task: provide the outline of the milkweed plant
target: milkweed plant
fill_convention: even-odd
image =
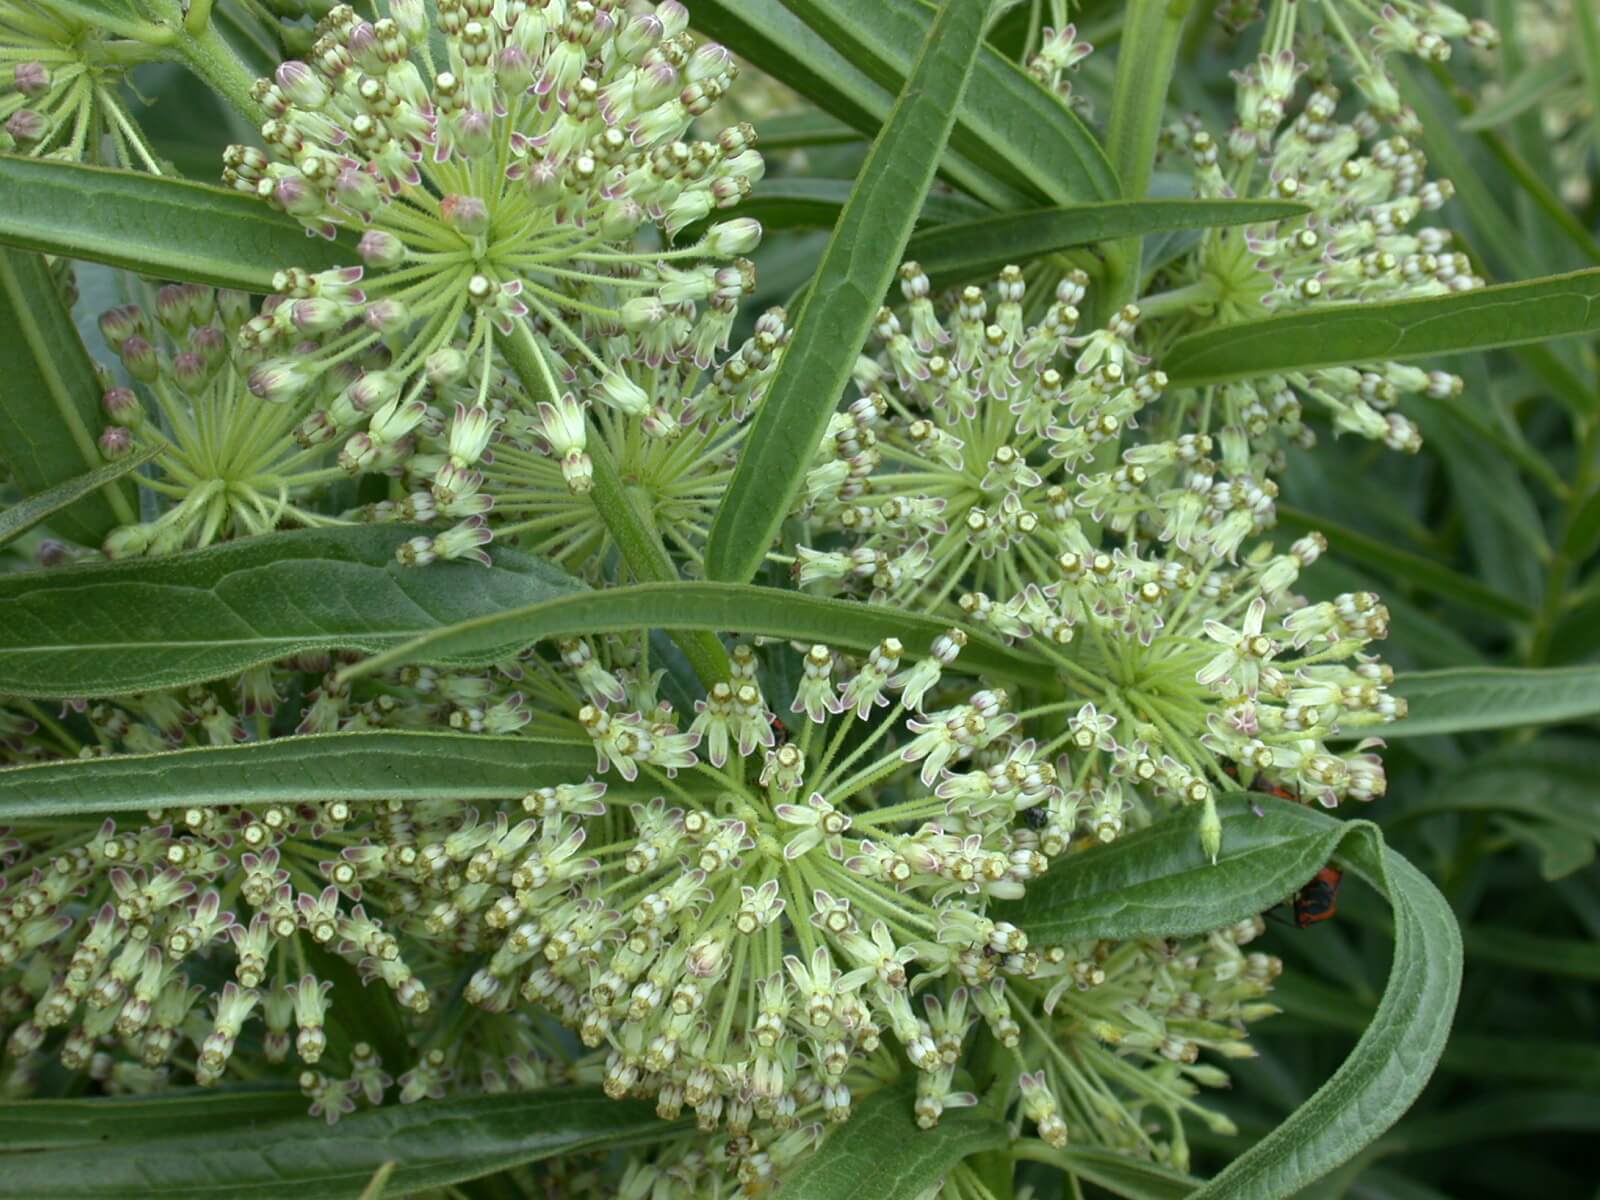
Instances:
[[[1384,596],[1318,573],[1331,539],[1281,499],[1337,447],[1390,474],[1416,470],[1431,415],[1484,404],[1480,349],[1591,329],[1541,322],[1556,283],[1494,273],[1463,238],[1413,81],[1495,68],[1495,14],[1429,0],[1070,3],[1066,0],[361,0],[0,0],[0,303],[8,316],[1,390],[10,508],[0,514],[0,1126],[71,1103],[109,1130],[103,1194],[147,1195],[191,1165],[217,1194],[440,1195],[1011,1197],[1110,1193],[1290,1196],[1377,1137],[1410,1105],[1440,1056],[1461,969],[1455,924],[1431,883],[1382,842],[1386,738],[1411,718]],[[1320,922],[1303,896],[1333,866],[1394,907],[1390,989],[1340,1076],[1272,1130],[1242,1121],[1234,1072],[1282,1005],[1269,925]],[[1592,97],[1557,91],[1558,203],[1585,204]],[[86,1195],[51,1139],[22,1146],[28,1194]],[[1540,4],[1533,52],[1554,53],[1571,9]],[[153,1174],[117,1166],[122,1148],[169,1164]]]

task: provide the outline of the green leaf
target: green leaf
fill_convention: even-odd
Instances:
[[[1199,810],[1183,810],[1108,847],[1065,858],[1004,912],[1037,942],[1188,935],[1238,922],[1286,898],[1332,858],[1386,895],[1395,911],[1396,942],[1389,980],[1376,1014],[1347,1061],[1302,1107],[1194,1195],[1210,1200],[1266,1200],[1290,1196],[1354,1155],[1396,1121],[1419,1093],[1444,1047],[1459,988],[1461,959],[1460,936],[1447,903],[1421,873],[1383,844],[1377,828],[1365,822],[1343,822],[1275,797],[1251,796],[1223,801],[1223,851],[1213,867],[1198,845]]]
[[[918,62],[867,158],[796,318],[794,330],[714,519],[706,551],[707,578],[746,583],[759,568],[800,487],[813,452],[843,392],[858,350],[899,264],[975,61],[990,1],[947,0],[918,53]]]
[[[1390,542],[1335,523],[1330,519],[1286,505],[1276,507],[1280,523],[1287,531],[1323,533],[1334,553],[1385,572],[1432,595],[1439,596],[1493,616],[1518,620],[1530,620],[1534,614],[1525,604],[1429,558],[1393,546]]]
[[[394,561],[394,549],[415,530],[387,525],[278,533],[157,559],[127,560],[0,576],[0,693],[42,697],[109,696],[221,678],[283,656],[316,649],[378,651],[406,643],[433,629],[581,590],[583,586],[543,560],[511,550],[497,550],[495,567],[451,562],[410,569]],[[521,647],[517,643],[481,637],[474,642],[485,663]]]
[[[40,256],[0,248],[0,327],[8,331],[0,341],[0,456],[25,494],[40,493],[103,465],[95,434],[103,422],[98,406],[103,388],[46,264]],[[55,527],[62,536],[94,546],[113,526],[137,519],[129,492],[122,484],[105,483],[56,516]]]
[[[861,141],[861,136],[858,130],[821,112],[803,110],[794,112],[783,112],[759,119],[757,127],[761,148],[767,152],[845,144]]]
[[[696,28],[721,42],[763,71],[802,94],[808,101],[866,136],[874,136],[889,117],[898,87],[885,88],[850,63],[779,0],[695,0],[692,19]],[[1028,202],[1022,196],[947,147],[938,162],[940,176],[991,207],[1012,208]]]
[[[1057,1149],[1041,1143],[1025,1143],[1017,1149],[1020,1157],[1054,1166],[1071,1175],[1128,1200],[1181,1200],[1192,1195],[1204,1181],[1152,1162],[1143,1161],[1115,1151],[1093,1146],[1073,1146]]]
[[[1410,710],[1405,718],[1382,728],[1384,739],[1539,725],[1578,720],[1600,715],[1600,665],[1549,669],[1465,668],[1403,674],[1397,679],[1394,691],[1405,698]]]
[[[1471,925],[1464,932],[1466,951],[1470,959],[1552,975],[1600,982],[1600,947],[1592,942],[1550,937],[1518,929]]]
[[[916,1092],[913,1080],[882,1089],[863,1100],[850,1120],[832,1132],[818,1152],[806,1156],[785,1175],[780,1191],[782,1200],[914,1200],[938,1184],[960,1161],[970,1155],[1004,1146],[1009,1138],[1005,1124],[983,1114],[980,1109],[959,1109],[947,1112],[933,1130],[921,1130],[912,1116]]]
[[[252,196],[221,187],[143,173],[58,161],[0,155],[0,190],[8,199],[0,209],[0,243],[124,268],[147,276],[262,292],[270,291],[273,272],[290,265],[317,271],[355,262],[352,244],[309,236],[299,223]]]
[[[344,801],[511,799],[594,770],[595,756],[591,744],[530,737],[494,737],[435,732],[370,731],[289,737],[233,746],[192,748],[154,754],[112,756],[34,764],[0,770],[0,822],[176,807]]]
[[[744,585],[687,581],[624,586],[554,598],[521,608],[507,608],[436,630],[345,669],[345,678],[353,678],[405,661],[480,660],[494,647],[517,646],[552,637],[648,629],[717,631],[822,643],[843,649],[868,650],[888,636],[900,638],[910,656],[925,654],[934,640],[953,626],[949,620],[856,602],[814,597],[785,590]],[[968,641],[959,660],[962,669],[1023,680],[1037,673],[1037,665],[983,633],[967,630]]]
[[[307,1102],[298,1090],[285,1086],[187,1090],[152,1096],[99,1097],[92,1099],[39,1099],[0,1104],[0,1143],[6,1153],[156,1140],[178,1127],[188,1134],[237,1132],[243,1126],[303,1116]],[[14,1194],[0,1184],[0,1194]]]
[[[1575,1037],[1568,1039],[1459,1035],[1452,1040],[1440,1067],[1469,1076],[1476,1080],[1514,1080],[1593,1088],[1595,1079],[1600,1079],[1600,1047],[1575,1028]]]
[[[1478,132],[1496,127],[1534,109],[1552,94],[1577,82],[1578,75],[1570,60],[1563,58],[1553,62],[1545,62],[1523,71],[1490,102],[1478,106],[1470,116],[1460,121],[1458,127],[1465,132]]]
[[[1012,263],[1022,263],[1066,248],[1166,231],[1226,226],[1290,219],[1308,211],[1300,204],[1266,201],[1147,200],[1087,204],[997,215],[940,226],[912,236],[905,256],[920,263],[937,286],[983,276]]]
[[[108,484],[114,483],[153,458],[160,452],[160,446],[152,446],[25,498],[0,513],[0,546],[5,545],[29,529]]]
[[[767,231],[797,228],[833,228],[849,197],[854,182],[844,179],[781,176],[764,179],[738,208],[739,216],[757,219]],[[971,220],[989,211],[983,206],[959,194],[929,195],[918,217],[921,223],[936,224]],[[684,239],[692,237],[694,230],[685,232]]]
[[[1383,1154],[1409,1154],[1449,1148],[1490,1138],[1523,1136],[1535,1132],[1585,1132],[1600,1129],[1600,1095],[1593,1090],[1539,1090],[1492,1096],[1422,1117],[1408,1119],[1381,1142]]]
[[[5,1195],[80,1200],[170,1200],[175,1196],[224,1200],[353,1200],[385,1163],[395,1163],[389,1186],[396,1195],[449,1185],[557,1155],[646,1143],[669,1135],[681,1128],[656,1119],[652,1106],[636,1101],[610,1101],[595,1087],[480,1096],[376,1109],[345,1117],[335,1127],[313,1117],[167,1137],[152,1134],[85,1153],[81,1147],[5,1156]],[[102,1120],[113,1119],[115,1100]],[[158,1098],[146,1102],[151,1108],[164,1102]]]
[[[1062,101],[1019,66],[989,46],[982,45],[950,139],[950,147],[1007,184],[1041,200],[1060,204],[1076,200],[1111,200],[1122,194],[1109,161],[1086,127]],[[896,91],[913,70],[912,48],[924,43],[934,22],[932,7],[917,0],[880,0],[866,5],[853,0],[785,0],[786,5],[850,62],[883,87]],[[966,4],[988,10],[989,4],[965,0]]]
[[[1162,366],[1175,388],[1208,385],[1280,372],[1478,351],[1600,331],[1600,268],[1449,295],[1377,304],[1346,304],[1226,326],[1182,337],[1163,357]]]

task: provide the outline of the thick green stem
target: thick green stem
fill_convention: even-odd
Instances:
[[[1112,101],[1107,150],[1127,201],[1145,197],[1153,171],[1155,152],[1184,23],[1194,0],[1128,0]],[[1107,284],[1098,310],[1102,318],[1136,297],[1140,279],[1141,240],[1132,237],[1106,247]]]
[[[639,582],[676,582],[680,577],[647,512],[643,511],[635,494],[626,486],[603,438],[591,435],[586,448],[593,467],[592,500],[628,568]],[[535,403],[541,400],[556,402],[554,379],[532,331],[519,322],[515,334],[499,342],[502,352]],[[710,631],[675,631],[671,635],[706,688],[728,678],[729,664],[724,646]]]
[[[256,78],[212,25],[207,24],[198,32],[189,32],[178,38],[170,49],[252,126],[259,128],[267,119],[267,114],[251,93]]]

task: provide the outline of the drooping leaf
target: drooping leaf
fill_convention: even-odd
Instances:
[[[249,195],[221,187],[143,173],[60,161],[0,155],[0,190],[8,199],[0,209],[0,243],[119,267],[159,279],[185,281],[257,292],[270,291],[273,273],[289,265],[317,271],[356,261],[351,242],[308,237],[300,223]]]
[[[0,247],[0,327],[8,331],[0,341],[0,456],[23,492],[33,496],[104,465],[95,440],[102,421],[99,410],[102,388],[69,313],[41,256]],[[95,546],[110,528],[137,518],[128,490],[116,481],[103,484],[56,514],[55,527],[64,537]]]
[[[1546,936],[1528,930],[1477,925],[1468,927],[1463,933],[1467,955],[1473,960],[1520,968],[1528,971],[1577,979],[1600,981],[1600,947],[1592,942]]]
[[[890,114],[898,88],[881,86],[848,61],[780,0],[695,0],[694,26],[753,63],[758,69],[794,89],[825,112],[867,137],[875,136]],[[991,207],[1010,208],[1026,203],[1027,199],[946,146],[939,160],[939,176]]]
[[[497,550],[495,567],[439,562],[423,569],[402,567],[394,558],[395,548],[415,530],[383,525],[278,533],[157,559],[119,561],[0,576],[0,693],[39,697],[108,696],[216,679],[283,656],[313,649],[380,650],[404,643],[436,628],[580,590],[583,586],[543,560],[513,551]],[[487,662],[519,647],[482,637],[476,643]]]
[[[1290,219],[1307,211],[1302,205],[1269,201],[1211,201],[1174,199],[1096,203],[997,215],[938,226],[913,235],[905,255],[921,264],[936,286],[982,277],[1010,263],[1022,263],[1066,248],[1166,231],[1226,226]]]
[[[706,549],[706,575],[712,579],[743,584],[755,575],[800,487],[812,454],[844,389],[857,352],[897,268],[975,62],[990,1],[947,0],[926,37],[904,89],[872,147],[796,318],[794,330],[715,516]]]
[[[1005,183],[1039,199],[1059,204],[1077,200],[1112,200],[1121,194],[1111,164],[1093,137],[1071,109],[1023,69],[989,46],[982,47],[950,139],[951,147]],[[850,62],[883,87],[896,91],[912,71],[913,48],[924,42],[933,23],[933,8],[916,0],[881,0],[869,5],[846,0],[785,0],[786,5]]]
[[[782,1200],[915,1200],[941,1181],[964,1157],[1005,1145],[1008,1136],[1005,1124],[973,1108],[948,1111],[933,1130],[919,1129],[912,1112],[917,1091],[910,1081],[882,1089],[864,1100],[849,1120],[830,1134],[819,1151],[806,1156],[788,1172],[781,1185]]]
[[[1183,337],[1163,356],[1162,365],[1174,387],[1194,387],[1283,372],[1389,360],[1405,360],[1511,346],[1600,331],[1600,268],[1443,296],[1375,304],[1349,304],[1225,326]]]
[[[7,1153],[125,1143],[140,1143],[166,1136],[176,1128],[194,1136],[210,1132],[239,1132],[265,1123],[300,1117],[305,1111],[307,1101],[297,1089],[283,1086],[188,1090],[155,1095],[13,1101],[0,1105],[0,1145]]]
[[[846,649],[868,650],[887,637],[899,637],[909,655],[925,654],[935,638],[952,627],[950,621],[880,606],[814,597],[785,590],[744,585],[689,581],[615,587],[542,601],[524,608],[507,608],[448,627],[443,627],[348,668],[349,679],[404,661],[480,660],[490,648],[574,634],[596,634],[642,629],[705,630],[818,642]],[[959,661],[964,669],[1024,679],[1038,667],[988,636],[971,630]]]
[[[29,496],[0,512],[0,547],[33,527],[106,485],[114,483],[153,458],[161,447],[151,447]]]
[[[1331,858],[1385,894],[1394,909],[1396,937],[1393,963],[1379,1008],[1347,1061],[1303,1106],[1194,1195],[1209,1200],[1274,1200],[1288,1197],[1352,1157],[1397,1120],[1421,1090],[1443,1049],[1460,986],[1461,938],[1448,905],[1423,875],[1383,843],[1374,826],[1363,822],[1346,823],[1275,797],[1254,796],[1222,803],[1223,851],[1214,867],[1199,849],[1198,811],[1182,811],[1108,847],[1070,856],[1029,887],[1026,897],[1002,910],[1037,942],[1191,934],[1231,924],[1282,900]]]
[[[591,745],[532,737],[504,737],[386,730],[299,736],[233,746],[192,748],[154,754],[120,755],[34,764],[0,770],[0,822],[176,807],[378,801],[388,799],[511,799],[538,787],[569,781],[595,769],[595,755]]]
[[[335,1127],[310,1117],[191,1135],[178,1124],[180,1106],[164,1129],[143,1130],[136,1140],[118,1141],[87,1154],[81,1146],[6,1156],[2,1191],[13,1196],[83,1200],[168,1200],[175,1196],[224,1200],[355,1200],[378,1169],[393,1161],[390,1186],[395,1195],[441,1187],[560,1154],[646,1143],[675,1133],[679,1127],[660,1121],[647,1103],[608,1100],[598,1088],[569,1088],[500,1095],[482,1095],[371,1110],[344,1117]],[[116,1102],[94,1101],[108,1106],[102,1120],[114,1119]],[[147,1109],[136,1118],[148,1127],[151,1120]],[[144,1102],[151,1107],[164,1103],[158,1098]]]
[[[1407,717],[1382,729],[1385,739],[1557,723],[1600,716],[1600,667],[1586,666],[1548,669],[1464,668],[1406,674],[1399,677],[1393,690],[1406,699],[1409,709]]]

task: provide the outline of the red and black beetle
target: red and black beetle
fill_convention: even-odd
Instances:
[[[1314,878],[1298,891],[1293,900],[1294,923],[1301,929],[1333,917],[1337,910],[1337,898],[1342,882],[1342,871],[1330,865],[1320,869]]]

